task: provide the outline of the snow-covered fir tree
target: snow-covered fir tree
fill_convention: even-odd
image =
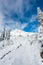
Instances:
[[[40,52],[42,59],[43,57],[43,11],[42,13],[39,7],[37,8],[38,14],[38,23],[39,21],[38,28],[38,40],[40,44],[41,42],[41,54]]]

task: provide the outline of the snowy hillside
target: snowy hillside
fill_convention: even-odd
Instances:
[[[19,35],[24,36],[28,36],[32,34],[36,34],[34,33],[25,32],[23,31],[18,29],[14,29],[16,30],[11,31],[11,36],[21,36]]]
[[[16,30],[18,29],[11,31],[10,34],[11,35],[9,40],[4,40],[0,42],[0,65],[43,65],[42,58],[41,60],[40,53],[40,44],[37,39],[37,33],[28,33],[21,30]],[[4,46],[3,47],[3,45],[4,45]]]

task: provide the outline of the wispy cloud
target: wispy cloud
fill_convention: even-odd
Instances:
[[[38,21],[36,21],[37,19],[37,15],[33,14],[29,19],[30,24],[28,25],[31,25],[31,31],[36,32],[38,31],[38,23],[36,24],[34,23]]]
[[[38,16],[34,14],[30,17],[29,21],[32,22],[36,21],[37,17]]]
[[[1,4],[0,5],[3,10],[2,10],[4,14],[11,15],[12,12],[16,12],[19,16],[20,14],[20,17],[24,15],[24,8],[26,12],[32,9],[35,4],[37,0],[3,0],[5,1],[1,0],[0,1]],[[34,1],[34,5],[33,3]]]
[[[19,21],[10,20],[6,22],[5,23],[5,27],[6,27],[11,30],[17,28],[15,29],[20,29],[23,30],[26,26],[27,28],[27,23],[22,23]],[[9,23],[8,24],[8,22],[9,22]]]
[[[24,13],[32,9],[34,6],[37,0],[3,0],[5,1],[1,0],[0,1],[0,10],[2,14],[1,15],[1,20],[3,21],[2,24],[4,23],[4,24],[7,28],[12,29],[18,28],[23,30],[23,29],[27,27],[30,21],[31,22],[32,22],[36,20],[37,16],[33,15],[31,16],[33,17],[29,18],[29,22],[26,22],[26,24],[24,20],[24,23],[21,23],[20,19],[23,19],[23,17],[26,21],[26,16],[25,18]],[[15,19],[13,20],[12,16],[15,16],[14,12],[15,13],[16,13],[18,17],[18,20],[16,22]],[[0,25],[1,27],[1,22]],[[33,3],[34,1],[34,5]],[[2,17],[2,15],[3,15],[3,16]],[[27,21],[28,21],[28,20],[27,19]]]
[[[2,13],[0,11],[0,31],[2,31],[4,26],[4,17]]]

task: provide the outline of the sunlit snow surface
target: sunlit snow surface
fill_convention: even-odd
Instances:
[[[41,62],[42,60],[40,56],[40,43],[38,43],[38,40],[34,40],[31,45],[31,42],[28,40],[31,38],[22,36],[21,37],[17,36],[13,37],[12,35],[11,38],[13,44],[3,47],[5,48],[0,49],[0,65],[43,65],[43,62]]]

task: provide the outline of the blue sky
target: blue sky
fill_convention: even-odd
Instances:
[[[23,30],[27,32],[37,32],[38,30],[38,26],[37,13],[37,7],[40,7],[43,12],[43,0],[0,0],[0,25],[1,29],[0,30],[2,30],[4,26],[11,30],[15,29],[19,29]]]

